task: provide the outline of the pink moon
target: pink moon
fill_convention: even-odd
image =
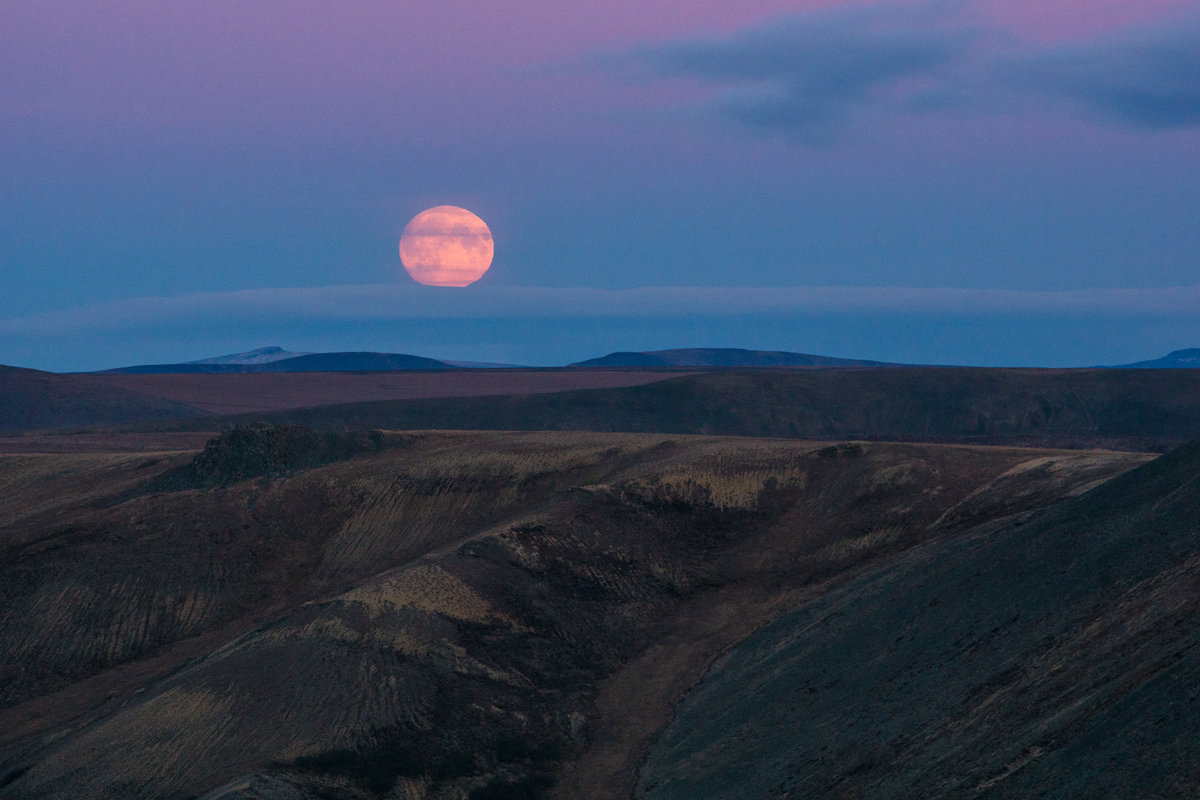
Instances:
[[[404,268],[417,283],[433,286],[462,287],[475,283],[490,267],[495,252],[491,231],[481,218],[467,210],[456,206],[444,205],[428,209],[415,216],[404,229],[399,244],[399,253]]]

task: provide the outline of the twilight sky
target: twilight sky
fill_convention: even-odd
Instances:
[[[736,3],[510,0],[108,2],[8,0],[0,15],[0,363],[59,370],[194,359],[276,343],[293,350],[384,350],[447,358],[553,365],[623,349],[729,345],[925,363],[1080,365],[1138,360],[1200,343],[1200,2],[1193,0],[941,0],[883,3],[753,0]],[[413,214],[442,203],[464,206],[488,221],[496,257],[485,278],[462,290],[419,286],[400,266],[396,241]]]

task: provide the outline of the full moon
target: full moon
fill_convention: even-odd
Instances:
[[[432,286],[463,287],[477,281],[490,267],[494,253],[492,234],[482,219],[468,210],[456,206],[444,205],[428,209],[415,216],[405,228],[399,243],[399,252],[402,263],[409,275],[419,283]]]

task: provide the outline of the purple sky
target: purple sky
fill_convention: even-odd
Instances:
[[[13,0],[0,13],[0,362],[58,370],[196,358],[273,343],[302,350],[393,350],[447,358],[553,364],[623,349],[699,346],[764,347],[867,358],[986,364],[1091,364],[1135,360],[1199,343],[1200,221],[1200,3],[1175,0],[845,2],[444,2],[74,2]],[[477,284],[458,291],[413,286],[399,264],[395,243],[408,220],[423,208],[448,203],[469,207],[490,223],[497,247],[493,269]],[[725,287],[731,302],[687,303]],[[629,290],[657,287],[628,309]],[[392,306],[348,300],[390,297]]]

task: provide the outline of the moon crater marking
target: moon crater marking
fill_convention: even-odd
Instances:
[[[409,275],[419,283],[432,286],[463,287],[475,282],[490,268],[494,253],[493,239],[489,228],[480,217],[465,209],[456,206],[442,205],[422,211],[410,221],[404,230],[399,243],[399,252],[402,263]]]

